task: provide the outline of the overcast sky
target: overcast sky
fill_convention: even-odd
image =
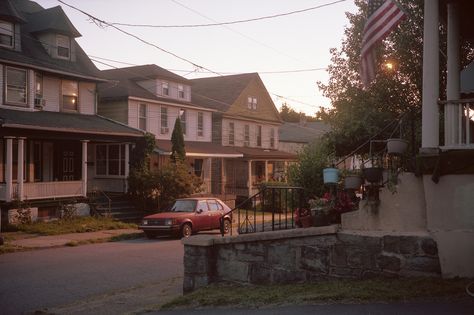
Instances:
[[[317,9],[292,15],[246,23],[232,25],[195,28],[153,28],[120,26],[118,27],[198,65],[222,74],[253,72],[259,72],[277,107],[286,102],[298,111],[313,115],[321,105],[330,106],[329,101],[322,96],[316,85],[317,81],[327,81],[327,74],[324,70],[292,73],[266,73],[264,72],[325,68],[330,62],[329,49],[335,47],[339,48],[345,27],[348,23],[345,12],[355,12],[356,8],[352,0],[347,0]],[[62,0],[108,22],[137,24],[170,25],[200,24],[248,19],[300,10],[330,3],[338,0],[154,0]],[[134,64],[156,64],[188,78],[193,78],[216,75],[198,71],[191,64],[145,44],[110,27],[102,28],[93,23],[83,14],[62,5],[65,12],[82,35],[77,40],[88,55]],[[61,5],[57,0],[36,0],[45,8]],[[121,67],[126,65],[100,59],[110,65]],[[99,69],[111,68],[103,64],[96,63]]]

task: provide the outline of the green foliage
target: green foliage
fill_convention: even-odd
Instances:
[[[301,121],[299,120],[313,121],[317,121],[316,117],[307,116],[307,115],[301,112],[297,112],[291,107],[286,103],[283,103],[279,113],[282,120],[286,122],[290,122],[297,123]]]
[[[309,196],[321,196],[325,189],[323,179],[323,169],[329,166],[330,162],[333,160],[334,154],[332,149],[328,142],[323,139],[312,143],[305,147],[302,152],[298,156],[298,163],[291,165],[288,171],[289,180],[292,185],[305,188]]]
[[[154,149],[155,145],[155,136],[150,133],[145,133],[144,137],[139,140],[135,145],[130,155],[130,162],[131,170],[141,168],[147,166],[149,163],[149,159]]]
[[[186,156],[183,132],[180,119],[178,117],[175,122],[175,123],[171,138],[172,145],[171,160],[175,163],[177,163],[177,161],[184,161]]]
[[[147,168],[136,169],[130,173],[129,182],[130,186],[129,191],[133,199],[137,202],[137,206],[145,210],[164,209],[171,204],[174,199],[185,197],[198,192],[202,184],[201,179],[188,170],[187,164],[177,159],[176,163],[170,163],[162,167],[158,172],[154,173],[150,172]]]

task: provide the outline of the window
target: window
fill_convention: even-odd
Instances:
[[[216,211],[220,210],[219,204],[218,204],[216,200],[214,200],[210,199],[212,200],[207,200],[207,201],[209,208],[210,211]]]
[[[275,147],[275,130],[273,127],[270,131],[270,147],[273,148]]]
[[[146,131],[147,125],[147,105],[145,104],[139,104],[139,111],[138,115],[139,125],[139,129]]]
[[[71,44],[70,40],[68,36],[61,35],[57,35],[56,38],[57,54],[58,58],[65,59],[70,59],[70,44]]]
[[[35,99],[42,99],[43,95],[43,77],[41,73],[36,73],[35,76]]]
[[[181,122],[182,132],[183,130],[183,135],[186,135],[186,110],[182,109],[181,108],[179,112],[179,117]]]
[[[248,97],[248,108],[251,109],[256,110],[257,108],[257,98],[252,97]]]
[[[262,126],[257,126],[257,146],[262,146]]]
[[[245,125],[244,128],[244,146],[249,146],[250,144],[250,129],[249,125]]]
[[[14,68],[6,67],[6,103],[9,103],[19,105],[27,105],[27,71],[23,69]]]
[[[180,84],[178,84],[178,98],[185,98],[184,86]]]
[[[102,145],[96,145],[96,175],[113,176],[123,176],[125,173],[125,145],[117,144],[106,144]]]
[[[165,81],[162,81],[162,95],[168,96],[169,94],[169,83]]]
[[[203,128],[204,130],[204,121],[203,112],[198,112],[197,130],[198,136],[201,137],[204,135]]]
[[[203,159],[195,159],[194,162],[194,173],[197,177],[201,177],[203,173],[202,174],[203,164]]]
[[[0,21],[0,46],[9,47],[9,48],[13,48],[14,42],[14,27],[12,23],[4,21]]]
[[[234,145],[235,141],[235,129],[234,124],[233,122],[229,122],[229,135],[228,133],[229,137],[229,145]]]
[[[74,81],[64,80],[62,82],[62,110],[65,111],[77,111],[78,109],[78,82]]]
[[[163,134],[167,134],[169,129],[168,128],[168,112],[167,107],[161,107],[161,114],[160,118],[161,128],[160,133]]]

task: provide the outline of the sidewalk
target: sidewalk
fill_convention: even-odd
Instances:
[[[33,249],[48,248],[59,247],[81,243],[94,242],[107,241],[111,239],[112,237],[125,234],[137,234],[144,233],[140,230],[134,229],[118,229],[116,230],[106,230],[93,232],[77,233],[47,236],[34,236],[8,241],[8,244],[21,247],[28,249]]]

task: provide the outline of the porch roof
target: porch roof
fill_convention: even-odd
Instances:
[[[70,113],[43,111],[25,111],[5,109],[0,109],[0,126],[4,128],[23,129],[41,131],[47,131],[71,133],[78,133],[115,136],[142,137],[143,132],[106,118],[96,115],[90,115]]]
[[[185,141],[186,156],[193,157],[215,157],[232,158],[236,158],[243,157],[243,154],[239,152],[233,147],[228,147],[224,146],[214,143],[209,142],[189,141]],[[156,152],[167,155],[171,154],[171,150],[172,144],[170,140],[155,140],[156,147],[155,150]]]
[[[277,150],[273,150],[260,148],[242,147],[234,147],[235,150],[243,154],[243,157],[247,159],[262,159],[267,160],[271,159],[284,160],[296,160],[298,155],[290,153]]]

